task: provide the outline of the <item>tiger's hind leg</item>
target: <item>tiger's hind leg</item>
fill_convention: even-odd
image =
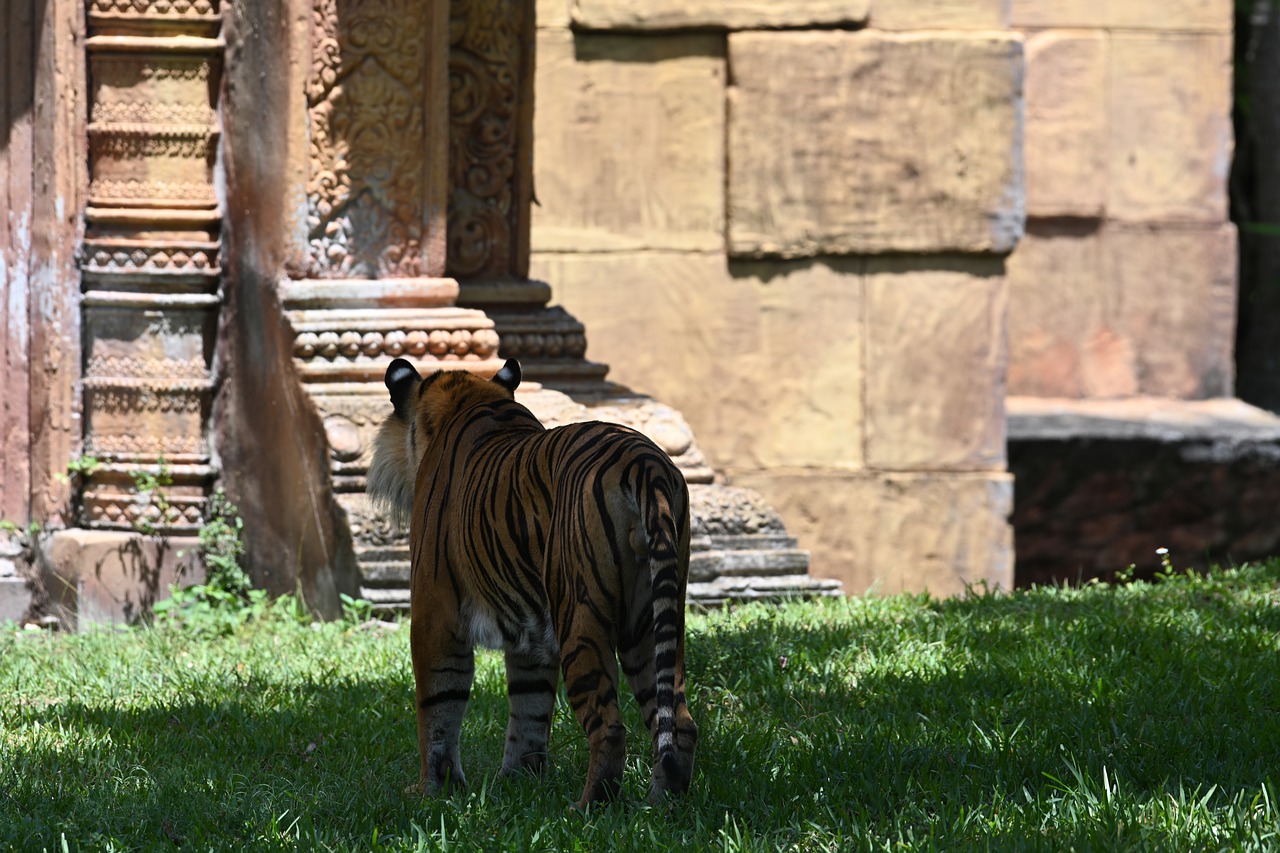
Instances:
[[[544,771],[547,761],[547,749],[559,672],[555,659],[507,651],[505,655],[510,711],[508,731],[501,774],[506,776],[522,769],[537,773]]]
[[[474,653],[471,645],[458,637],[453,625],[438,619],[415,613],[410,626],[411,655],[415,679],[419,750],[421,759],[420,778],[415,790],[421,795],[434,795],[451,786],[465,788],[466,782],[461,763],[459,746],[461,723],[469,698],[474,672]]]
[[[608,628],[597,621],[587,604],[578,608],[567,637],[562,639],[562,664],[568,701],[587,737],[590,755],[587,777],[582,796],[576,805],[583,810],[594,803],[615,799],[620,792],[625,760],[625,730],[620,718],[617,693],[618,675],[615,651],[610,641]]]

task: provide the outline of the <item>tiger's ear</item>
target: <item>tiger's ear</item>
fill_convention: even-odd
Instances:
[[[522,377],[521,370],[519,363],[515,358],[508,358],[504,365],[493,378],[492,381],[505,388],[513,394],[519,385]]]
[[[390,398],[396,414],[403,418],[408,418],[412,394],[421,380],[417,371],[410,362],[402,358],[398,358],[389,363],[385,376],[385,384],[390,392]]]

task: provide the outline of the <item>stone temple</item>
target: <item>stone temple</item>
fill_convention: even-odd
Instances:
[[[59,0],[27,6],[7,35],[20,71],[16,98],[7,99],[8,261],[25,265],[7,281],[9,394],[5,425],[4,517],[41,522],[39,535],[10,538],[7,562],[37,584],[6,577],[6,616],[44,609],[70,623],[135,618],[179,576],[198,577],[194,545],[212,489],[222,486],[244,516],[249,566],[255,583],[279,592],[298,590],[320,613],[338,613],[342,593],[391,609],[407,606],[408,554],[404,534],[370,511],[364,492],[370,437],[389,408],[381,376],[392,357],[409,357],[423,373],[441,368],[493,373],[507,356],[520,358],[527,380],[520,397],[549,425],[589,419],[617,420],[647,433],[677,461],[690,484],[695,509],[691,601],[705,603],[837,592],[840,583],[808,576],[808,556],[758,493],[719,482],[678,410],[607,380],[608,366],[586,360],[587,331],[571,314],[549,304],[553,289],[529,276],[535,10],[532,3],[321,0],[278,4],[227,3],[216,0]],[[143,488],[147,475],[167,481],[158,493]]]
[[[1237,298],[1238,235],[1227,204],[1233,149],[1233,4],[1189,0],[349,0],[9,0],[0,29],[0,316],[0,518],[39,531],[0,535],[0,620],[49,611],[83,621],[132,619],[185,571],[212,492],[221,487],[241,509],[254,582],[335,614],[345,593],[395,608],[404,603],[405,553],[397,532],[369,513],[362,497],[369,434],[388,406],[380,377],[389,358],[486,373],[516,355],[531,381],[522,398],[547,422],[606,417],[644,429],[682,465],[698,503],[694,596],[705,603],[776,595],[924,591],[934,594],[1156,570],[1161,546],[1180,567],[1280,553],[1280,418],[1241,402],[1235,348],[1267,349],[1266,298]],[[163,502],[139,487],[164,474]]]

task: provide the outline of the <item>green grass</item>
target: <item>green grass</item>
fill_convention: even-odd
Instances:
[[[552,734],[553,769],[545,779],[496,779],[506,725],[500,658],[483,654],[462,741],[470,791],[434,801],[403,796],[417,771],[406,630],[379,633],[342,624],[304,625],[276,615],[220,639],[175,629],[107,631],[69,637],[11,630],[0,631],[0,849],[218,848],[635,850],[1276,849],[1280,840],[1280,563],[1125,586],[1045,589],[940,602],[914,596],[751,607],[691,619],[689,642],[691,705],[702,734],[692,795],[660,809],[645,808],[648,746],[633,704],[626,708],[632,754],[622,803],[581,815],[570,811],[586,770],[583,737],[561,702]]]

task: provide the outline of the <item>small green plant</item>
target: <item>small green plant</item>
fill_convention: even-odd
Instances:
[[[72,478],[85,478],[95,473],[104,463],[95,457],[88,455],[81,455],[70,460],[67,464],[65,473],[54,474],[54,478],[60,482],[67,483]]]
[[[364,623],[373,618],[373,604],[367,600],[353,597],[341,592],[340,597],[343,613],[343,622],[352,625],[358,625]]]
[[[35,538],[40,533],[41,527],[40,523],[36,521],[31,521],[26,525],[10,520],[4,519],[0,519],[0,531],[7,533],[19,541],[19,542],[28,541]]]
[[[172,478],[168,464],[162,454],[158,458],[155,472],[138,466],[129,472],[136,491],[140,498],[145,497],[145,502],[157,510],[156,518],[161,524],[165,521],[171,507],[164,489],[172,484]],[[155,536],[161,532],[157,524],[144,513],[140,513],[134,524],[135,529],[146,535]]]
[[[205,522],[199,532],[199,551],[206,570],[205,583],[183,587],[171,586],[169,598],[153,605],[157,623],[215,635],[227,635],[245,623],[285,605],[270,601],[266,590],[254,590],[243,564],[245,549],[242,536],[244,524],[234,504],[220,487],[210,496]],[[140,483],[159,489],[161,484],[157,481]]]
[[[222,488],[217,488],[210,497],[206,523],[201,528],[198,535],[200,552],[207,572],[207,584],[224,592],[236,595],[246,600],[252,584],[243,564],[245,549],[242,537],[244,523],[235,504],[228,499]]]

